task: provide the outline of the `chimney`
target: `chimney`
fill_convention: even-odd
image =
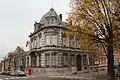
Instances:
[[[62,14],[59,15],[61,22],[62,20]]]

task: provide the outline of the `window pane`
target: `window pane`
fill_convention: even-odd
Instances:
[[[51,38],[51,45],[57,45],[57,35],[52,35]]]
[[[50,24],[50,19],[47,19],[47,23]]]
[[[46,63],[46,66],[49,66],[50,64],[50,54],[46,54],[45,58],[46,56],[46,61],[45,59]]]
[[[54,23],[54,19],[51,19],[51,23],[53,24]]]
[[[50,45],[50,35],[47,35],[45,39],[46,41],[46,45]]]
[[[56,66],[56,54],[52,54],[51,59],[51,64],[52,66]]]

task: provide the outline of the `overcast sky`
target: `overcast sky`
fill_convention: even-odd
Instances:
[[[26,50],[28,50],[29,49],[25,47],[27,39],[28,41],[29,39],[28,35],[29,37],[30,32],[33,32],[33,26],[35,21],[39,22],[42,16],[53,6],[54,10],[58,13],[58,15],[62,13],[63,15],[63,19],[64,21],[67,17],[67,13],[69,12],[69,1],[71,0],[0,0],[0,58],[1,60],[3,56],[7,55],[7,53],[13,50],[16,46],[20,46],[24,48]]]

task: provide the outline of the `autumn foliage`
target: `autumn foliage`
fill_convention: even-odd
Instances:
[[[120,43],[120,0],[71,0],[70,4],[71,10],[70,14],[69,12],[69,17],[67,21],[68,21],[69,30],[67,34],[69,35],[73,35],[77,37],[79,38],[77,39],[81,39],[81,38],[86,42],[85,47],[88,48],[89,48],[88,45],[90,45],[92,43],[99,43],[105,48],[108,60],[108,74],[110,78],[110,80],[114,80],[114,59],[113,52],[114,54],[114,49],[119,49]]]

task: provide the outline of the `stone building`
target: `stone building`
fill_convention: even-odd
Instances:
[[[36,21],[34,25],[34,32],[29,35],[30,39],[30,51],[29,51],[27,56],[26,57],[26,69],[30,68],[28,67],[32,68],[33,72],[41,72],[43,70],[49,72],[66,72],[64,71],[70,72],[72,71],[72,67],[75,67],[77,71],[86,71],[90,61],[89,62],[89,57],[88,53],[90,53],[90,52],[86,50],[87,51],[80,50],[80,48],[78,44],[78,42],[75,37],[71,38],[67,38],[66,34],[65,34],[68,29],[67,28],[65,24],[62,20],[62,14],[59,15],[59,17],[53,8],[52,8],[41,18],[40,22],[38,22]]]
[[[10,71],[17,70],[23,70],[24,72],[25,68],[25,61],[26,63],[25,58],[25,52],[21,47],[17,46],[17,47],[13,52],[9,52],[8,54],[8,58],[7,59],[9,63],[9,69]]]

